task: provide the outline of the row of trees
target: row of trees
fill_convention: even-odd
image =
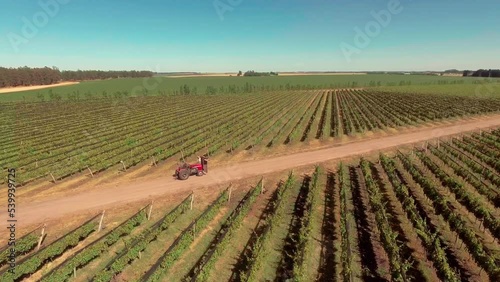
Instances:
[[[276,72],[256,72],[252,70],[244,73],[243,76],[276,76],[279,74]],[[238,76],[241,76],[242,74],[241,70],[240,72],[239,70]]]
[[[13,87],[18,86],[41,85],[46,85],[56,83],[61,81],[61,74],[59,70],[55,68],[30,68],[26,67],[16,68],[4,68],[0,67],[0,87]]]
[[[80,70],[76,71],[62,71],[61,74],[62,79],[66,81],[70,81],[93,80],[106,79],[119,78],[134,78],[151,77],[155,74],[150,71],[109,71],[89,70],[83,71]]]
[[[487,69],[489,70],[484,69],[480,69],[476,71],[465,70],[463,73],[463,76],[466,77],[466,76],[477,77],[500,77],[500,69]]]
[[[150,77],[155,73],[148,71],[110,71],[88,70],[84,71],[80,70],[76,71],[60,71],[57,67],[31,68],[27,67],[11,68],[6,68],[0,67],[0,88],[5,87],[27,86],[34,85],[47,85],[65,81],[77,81],[102,79],[119,78]]]

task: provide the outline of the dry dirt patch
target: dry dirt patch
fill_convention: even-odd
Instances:
[[[42,89],[56,87],[71,85],[77,84],[80,82],[64,82],[55,84],[47,85],[42,85],[28,86],[12,87],[4,88],[0,88],[0,94],[19,92],[25,91]]]

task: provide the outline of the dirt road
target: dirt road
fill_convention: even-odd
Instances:
[[[27,91],[32,90],[36,90],[50,88],[77,84],[80,82],[63,82],[61,83],[54,84],[48,85],[43,85],[29,86],[25,86],[6,88],[0,88],[0,94],[5,94],[9,93]]]
[[[493,116],[431,128],[423,128],[414,132],[360,141],[330,148],[261,160],[239,163],[237,165],[212,169],[205,177],[192,177],[186,181],[178,181],[169,176],[152,180],[129,184],[119,187],[104,187],[100,190],[94,190],[90,192],[61,198],[51,199],[33,203],[28,200],[20,200],[17,218],[24,225],[28,225],[62,217],[70,213],[81,212],[106,206],[113,206],[148,198],[157,195],[177,194],[181,192],[188,192],[206,186],[223,184],[240,179],[294,168],[299,166],[310,165],[330,160],[368,153],[394,147],[479,129],[500,126],[500,115]]]

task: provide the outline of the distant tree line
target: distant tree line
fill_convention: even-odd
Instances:
[[[151,77],[155,74],[150,71],[109,71],[91,70],[87,70],[83,71],[79,70],[77,71],[62,71],[61,74],[62,80],[67,81],[95,80],[105,79],[122,78],[132,78]]]
[[[61,74],[59,70],[55,68],[30,68],[26,67],[14,68],[6,68],[0,67],[0,87],[13,87],[18,86],[41,85],[46,85],[56,83],[61,81]]]
[[[480,69],[476,71],[465,70],[463,73],[463,76],[466,77],[500,77],[500,69],[487,69],[489,70],[484,69]]]
[[[251,71],[247,71],[242,75],[245,76],[276,76],[279,74],[276,72],[256,72],[252,70]],[[241,70],[238,74],[239,77],[241,74]]]
[[[37,85],[47,85],[65,81],[70,81],[93,80],[99,79],[122,78],[152,77],[154,73],[149,71],[108,71],[88,70],[84,71],[80,70],[76,71],[60,71],[57,67],[31,68],[27,67],[9,68],[0,67],[0,87],[11,87]]]

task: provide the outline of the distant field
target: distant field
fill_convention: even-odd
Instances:
[[[179,74],[174,74],[158,75],[161,76],[173,78],[188,77],[222,77],[237,76],[237,73],[183,73]],[[352,73],[346,72],[340,73],[334,72],[336,73],[326,72],[279,72],[280,77],[281,76],[302,76],[311,75],[315,76],[322,75],[365,75],[368,73]]]
[[[446,77],[422,75],[397,75],[370,74],[366,75],[334,75],[330,76],[324,75],[287,76],[267,77],[191,77],[179,78],[157,77],[146,79],[119,79],[99,81],[89,81],[74,85],[38,90],[26,91],[0,95],[0,101],[12,101],[21,100],[34,101],[41,100],[42,94],[45,101],[51,100],[51,92],[53,97],[59,96],[64,99],[70,95],[77,96],[81,99],[93,97],[113,96],[118,93],[126,96],[157,95],[161,94],[170,95],[188,87],[191,93],[202,94],[206,93],[208,88],[215,92],[238,93],[246,87],[254,87],[256,91],[271,89],[279,90],[281,87],[284,91],[287,86],[304,89],[319,88],[338,88],[380,86],[418,85],[461,84],[471,84],[485,79],[465,77]]]
[[[398,86],[393,86],[389,87],[385,86],[379,88],[379,90],[391,92],[406,93],[438,94],[460,96],[490,97],[500,97],[500,80],[496,80],[499,82],[493,83],[467,84],[457,84],[435,85],[420,85]]]

